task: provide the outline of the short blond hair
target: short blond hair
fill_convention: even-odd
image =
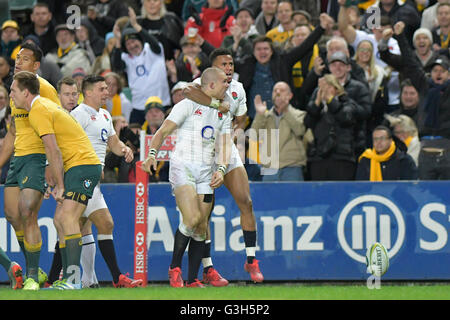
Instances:
[[[413,119],[406,115],[402,114],[394,116],[392,115],[386,114],[384,117],[387,119],[392,127],[398,126],[402,127],[405,132],[409,133],[409,135],[414,137],[418,136],[418,130],[416,125]]]
[[[340,84],[336,77],[332,74],[327,74],[324,76],[324,80],[330,85],[334,87],[337,91],[337,96],[341,96],[341,95],[345,94],[345,90],[343,86]]]

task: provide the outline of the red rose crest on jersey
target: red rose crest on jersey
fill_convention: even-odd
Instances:
[[[103,114],[106,120],[109,121],[109,119],[106,114]]]
[[[220,112],[218,112],[218,117],[221,121],[223,117],[223,114]]]
[[[235,101],[238,97],[237,92],[234,92],[233,90],[232,95],[232,96]]]
[[[202,113],[201,109],[197,108],[199,109],[196,109],[195,113],[194,111],[194,115],[200,115],[201,117]]]

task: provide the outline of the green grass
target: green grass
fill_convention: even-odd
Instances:
[[[260,285],[233,283],[227,287],[221,288],[208,287],[204,289],[192,288],[172,288],[165,284],[151,284],[145,288],[127,289],[117,289],[109,287],[71,291],[43,290],[36,292],[28,292],[21,290],[14,290],[4,287],[0,288],[0,300],[306,300],[408,300],[412,299],[419,300],[450,300],[450,284],[439,284],[425,285],[421,284],[397,285],[381,285],[380,289],[368,289],[365,284],[345,285],[340,284],[336,285],[286,284],[268,284]]]

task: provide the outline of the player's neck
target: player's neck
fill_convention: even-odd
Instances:
[[[28,97],[26,103],[25,108],[28,112],[30,111],[35,100],[35,99],[39,97],[39,95],[32,95]]]
[[[98,112],[100,108],[100,106],[95,106],[95,104],[85,100],[83,103],[88,106],[94,109]]]

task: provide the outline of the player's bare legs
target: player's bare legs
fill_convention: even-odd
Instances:
[[[13,227],[15,231],[18,242],[25,257],[25,261],[27,261],[25,252],[24,243],[24,232],[22,222],[19,211],[19,207],[18,202],[20,191],[19,187],[4,187],[4,210],[5,216],[7,220]]]
[[[86,207],[86,205],[76,201],[65,198],[63,203],[58,203],[55,213],[54,220],[54,224],[57,229],[59,237],[61,253],[63,265],[63,278],[73,283],[80,283],[81,279],[80,261],[81,253],[81,233],[79,223],[79,219]]]
[[[175,287],[183,287],[181,275],[181,260],[188,244],[189,248],[188,254],[189,260],[188,277],[187,286],[201,286],[197,280],[197,276],[204,250],[204,240],[206,236],[207,222],[207,218],[210,212],[212,203],[212,195],[198,195],[195,190],[191,185],[183,185],[174,190],[177,205],[181,212],[183,220],[175,234],[175,240],[172,261],[169,270],[169,277],[171,285]]]

